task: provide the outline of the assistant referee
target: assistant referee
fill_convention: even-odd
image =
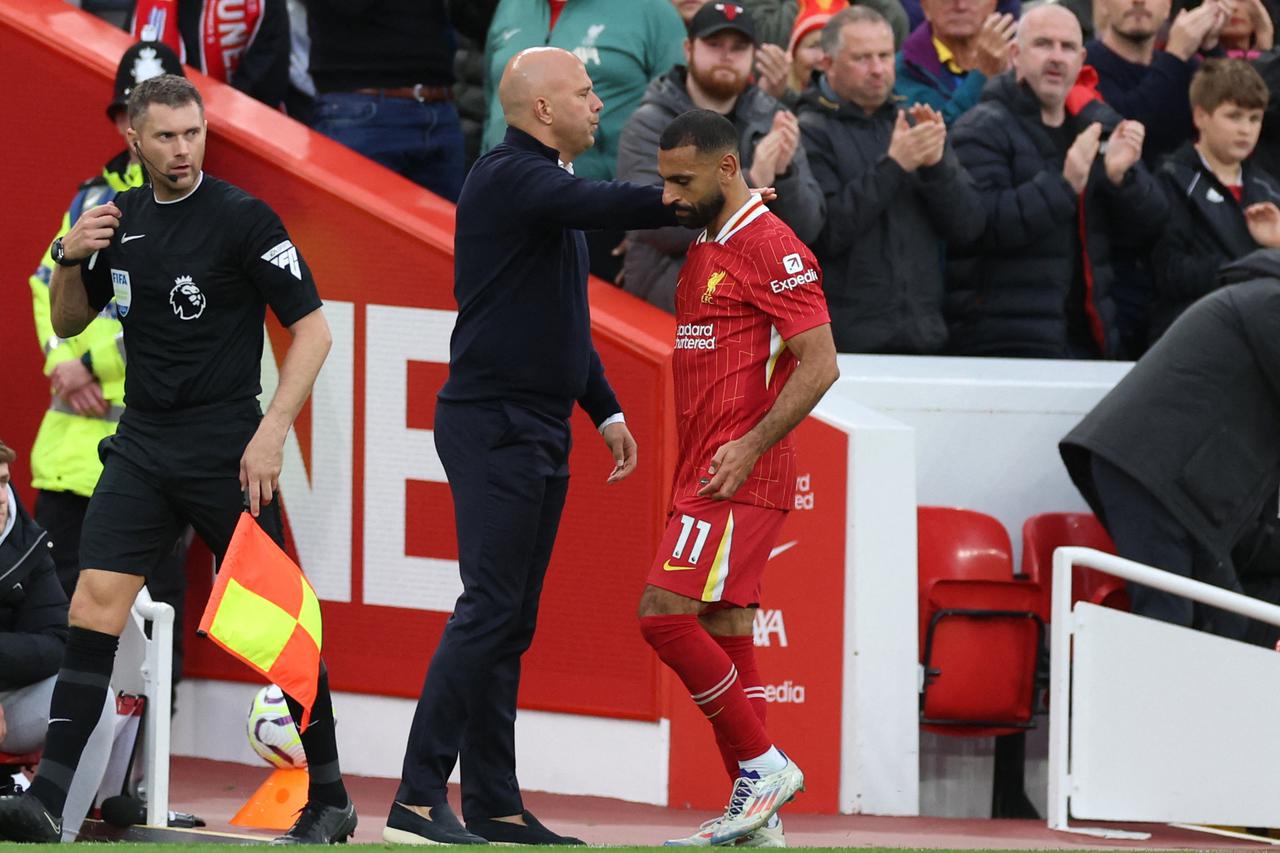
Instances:
[[[451,342],[449,375],[437,402],[434,436],[454,500],[463,590],[431,662],[409,736],[400,788],[391,809],[383,839],[403,843],[582,843],[546,829],[524,808],[515,769],[514,725],[521,658],[533,639],[541,590],[569,483],[570,417],[576,402],[600,430],[616,464],[608,481],[619,481],[635,470],[636,447],[591,340],[587,292],[587,250],[583,228],[644,229],[676,224],[659,187],[588,181],[573,177],[570,163],[594,143],[602,104],[583,65],[572,53],[556,48],[533,48],[515,55],[503,74],[498,91],[509,127],[504,141],[479,159],[465,181],[456,214],[455,291],[459,311]],[[447,804],[446,783],[460,756],[465,830]]]
[[[200,93],[186,78],[165,74],[139,84],[128,98],[129,144],[148,171],[151,182],[83,213],[71,230],[52,245],[51,320],[58,336],[74,337],[114,298],[128,354],[124,412],[118,431],[98,447],[105,466],[86,513],[81,542],[81,572],[70,607],[68,643],[50,705],[50,727],[38,775],[25,795],[0,797],[0,840],[57,842],[68,786],[104,701],[121,632],[138,591],[185,524],[190,523],[220,561],[225,552],[247,494],[251,511],[277,541],[283,540],[276,493],[285,437],[306,398],[330,347],[330,335],[313,278],[276,214],[262,201],[201,171],[207,128]],[[310,772],[309,798],[296,823],[277,843],[331,843],[351,836],[357,818],[340,776],[327,675],[322,662],[312,721],[302,737]],[[294,336],[265,418],[258,404],[266,306]],[[294,719],[301,719],[301,706],[289,699]]]

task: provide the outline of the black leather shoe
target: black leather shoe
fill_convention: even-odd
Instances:
[[[431,807],[431,819],[425,818],[398,802],[393,802],[383,834],[384,841],[396,844],[487,844],[486,840],[464,828],[448,805],[444,804]]]
[[[302,809],[297,820],[287,833],[272,840],[271,845],[320,844],[344,844],[353,835],[358,822],[354,804],[348,799],[347,806],[340,808],[320,803],[308,802]]]
[[[465,828],[492,843],[501,844],[542,845],[585,845],[584,841],[574,837],[558,835],[545,827],[529,811],[525,810],[521,813],[524,820],[524,825],[499,820],[487,819],[468,820]]]
[[[0,797],[0,839],[19,842],[50,843],[60,843],[62,831],[62,820],[52,816],[38,799],[32,796],[21,794]]]

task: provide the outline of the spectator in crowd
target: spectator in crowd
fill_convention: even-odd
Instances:
[[[1194,135],[1187,95],[1198,53],[1216,45],[1221,30],[1228,18],[1219,0],[1205,0],[1197,9],[1180,11],[1170,25],[1164,50],[1156,50],[1156,39],[1169,14],[1171,0],[1097,0],[1101,14],[1097,22],[1100,37],[1087,43],[1087,63],[1095,69],[1099,78],[1097,89],[1108,104],[1123,117],[1141,122],[1148,130],[1143,159],[1151,168]]]
[[[1016,22],[1012,14],[995,12],[996,0],[921,0],[925,21],[911,33],[897,56],[895,92],[905,101],[923,103],[937,110],[949,125],[978,103],[986,81],[1008,70],[1010,46],[1016,32]]]
[[[940,114],[920,103],[904,111],[891,97],[894,81],[892,33],[885,19],[872,9],[856,6],[836,14],[823,30],[824,72],[804,96],[798,109],[803,144],[826,201],[827,216],[814,248],[820,262],[836,345],[843,352],[929,354],[943,350],[947,336],[943,312],[942,243],[969,244],[981,234],[986,220],[981,201],[947,141],[947,130]]]
[[[507,128],[496,89],[507,62],[522,49],[544,45],[565,48],[582,59],[595,87],[595,93],[604,103],[594,145],[574,162],[575,175],[591,180],[612,180],[616,173],[622,127],[641,102],[648,84],[682,61],[681,46],[687,31],[671,0],[518,0],[501,0],[488,33],[485,52],[487,74],[486,93],[488,108],[482,147],[486,151],[502,141]],[[625,233],[608,229],[586,232],[591,274],[613,281],[621,266],[621,255]]]
[[[1280,183],[1256,166],[1252,160],[1269,94],[1259,74],[1247,62],[1231,59],[1211,59],[1193,76],[1189,95],[1199,141],[1185,145],[1169,157],[1158,174],[1170,204],[1170,220],[1152,254],[1155,289],[1151,321],[1151,338],[1158,338],[1182,312],[1196,300],[1217,287],[1216,276],[1222,266],[1260,248],[1280,248]]]
[[[0,441],[0,752],[16,755],[38,751],[43,745],[49,722],[50,701],[56,676],[61,664],[68,633],[68,601],[58,579],[50,552],[47,533],[28,515],[11,484],[11,467],[17,455]],[[62,840],[74,840],[99,788],[110,752],[114,733],[114,701],[109,695],[73,777],[64,814]],[[0,795],[14,793],[7,778],[0,778]]]
[[[1031,9],[1022,20],[1012,52],[1013,71],[989,82],[981,103],[958,121],[953,136],[957,156],[973,178],[987,214],[985,236],[971,247],[952,251],[949,260],[947,310],[952,350],[958,354],[1050,358],[1113,356],[1117,345],[1111,291],[1114,275],[1111,263],[1111,245],[1123,239],[1136,244],[1152,239],[1167,217],[1167,204],[1154,179],[1140,162],[1144,130],[1139,122],[1123,120],[1101,101],[1088,101],[1078,114],[1068,114],[1065,104],[1084,59],[1079,22],[1069,11],[1055,4]],[[1105,153],[1100,150],[1103,132],[1110,134]]]
[[[229,3],[224,0],[137,0],[131,30],[134,40],[163,42],[178,55],[181,61],[214,79],[228,84],[249,96],[273,108],[280,108],[287,99],[290,82],[291,36],[287,0],[262,0],[258,3]]]
[[[1220,34],[1220,45],[1225,51],[1228,57],[1253,60],[1274,47],[1274,25],[1269,12],[1260,0],[1238,0]]]
[[[453,96],[454,43],[443,0],[306,0],[311,41],[310,72],[317,88],[314,129],[452,202],[457,200],[465,172],[463,140]]]
[[[1110,533],[1120,556],[1235,591],[1241,588],[1230,552],[1266,510],[1274,518],[1280,476],[1280,336],[1280,252],[1261,249],[1223,269],[1220,281],[1224,286],[1192,305],[1061,443],[1060,449],[1071,479]],[[1136,614],[1233,637],[1245,635],[1245,617],[1202,607],[1182,597],[1130,584],[1132,608]]]
[[[54,272],[53,245],[48,245],[30,281],[36,336],[44,358],[43,371],[51,389],[50,404],[44,415],[31,452],[32,485],[36,489],[35,520],[49,534],[50,554],[66,597],[71,598],[80,570],[80,534],[89,500],[103,467],[98,454],[99,442],[114,434],[123,411],[125,360],[117,303],[112,302],[77,336],[62,339],[55,334],[50,316],[50,283]],[[144,80],[166,73],[182,75],[184,71],[175,52],[161,42],[138,42],[125,51],[117,68],[113,97],[105,112],[124,142],[129,126],[125,103],[131,90]],[[132,147],[127,147],[107,161],[100,174],[81,183],[63,217],[54,242],[65,236],[84,211],[113,200],[119,192],[144,185],[145,174]],[[173,550],[148,580],[148,589],[154,599],[171,605],[175,612],[173,671],[175,685],[182,675],[185,568],[189,530],[175,540]]]
[[[643,184],[662,185],[657,169],[658,141],[664,129],[676,116],[695,108],[708,109],[728,117],[739,131],[742,166],[752,187],[775,186],[779,195],[771,208],[806,244],[815,240],[822,226],[824,207],[821,191],[809,169],[795,117],[773,98],[749,82],[755,48],[754,18],[744,8],[725,1],[705,4],[694,17],[684,49],[688,66],[680,65],[650,85],[641,104],[623,129],[618,174],[619,178]],[[680,225],[649,231],[636,231],[629,234],[622,285],[625,289],[672,313],[677,278],[688,248],[698,231]]]
[[[498,0],[446,0],[447,11],[455,32],[457,47],[454,63],[455,84],[454,91],[463,137],[467,171],[479,155],[487,109],[485,98],[485,66],[484,47],[489,27],[497,8]]]
[[[757,41],[755,84],[793,111],[798,101],[798,94],[808,84],[809,76],[820,54],[817,36],[810,41],[809,62],[797,70],[795,53],[799,39],[807,32],[819,32],[831,15],[848,6],[848,0],[803,0],[799,3],[789,39],[785,43],[785,48],[767,40]],[[873,8],[889,20],[893,29],[895,49],[907,35],[906,17],[898,0],[860,0],[859,4]],[[745,6],[750,12],[752,4],[746,2]]]
[[[900,4],[907,19],[907,24],[910,32],[914,32],[927,20],[923,7],[923,0],[901,0]],[[1021,15],[1022,0],[997,0],[995,11],[1000,14],[1006,14],[1017,20]],[[1071,7],[1073,2],[1061,2],[1061,5]],[[1072,0],[1076,2],[1088,2],[1088,0]]]
[[[790,60],[787,90],[779,100],[790,110],[795,111],[802,93],[813,81],[813,77],[824,57],[821,42],[822,31],[833,15],[848,6],[846,0],[828,0],[829,9],[802,10],[796,20],[787,48],[787,54]]]

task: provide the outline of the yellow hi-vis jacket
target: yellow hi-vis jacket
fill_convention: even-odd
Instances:
[[[51,325],[49,287],[54,265],[47,247],[36,272],[30,277],[36,333],[45,358],[43,370],[47,377],[58,364],[73,359],[83,360],[100,384],[104,398],[111,408],[101,417],[77,415],[63,399],[53,395],[40,427],[31,453],[32,483],[36,489],[72,492],[86,497],[90,496],[103,469],[96,450],[100,441],[114,433],[123,412],[125,357],[121,327],[113,300],[78,336],[62,339],[55,334]],[[57,237],[65,235],[83,211],[112,200],[119,192],[143,185],[143,171],[123,153],[104,166],[103,174],[83,184],[64,215]]]

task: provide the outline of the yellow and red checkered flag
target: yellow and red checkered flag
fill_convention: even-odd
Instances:
[[[321,612],[317,596],[298,565],[289,558],[246,511],[240,516],[200,623],[198,632],[273,682],[303,706],[303,718],[299,724],[299,732],[307,727],[316,695],[322,639]]]

